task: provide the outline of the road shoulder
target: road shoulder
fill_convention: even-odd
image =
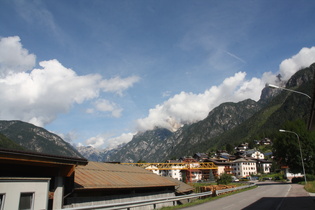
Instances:
[[[284,210],[303,209],[315,209],[315,206],[314,193],[311,194],[304,189],[304,185],[296,184],[291,184],[291,187],[289,192],[288,193],[287,197],[285,197],[283,202],[279,209],[280,210]]]

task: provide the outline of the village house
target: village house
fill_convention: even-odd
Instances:
[[[201,162],[202,162],[210,157],[205,153],[197,153],[193,155],[193,157],[196,161]]]
[[[271,169],[272,161],[261,159],[255,161],[257,161],[257,172],[263,174],[267,174],[271,172],[270,169]]]
[[[239,145],[235,148],[237,151],[246,151],[248,148],[248,143],[243,143]]]
[[[255,161],[251,159],[241,158],[232,162],[232,171],[233,175],[239,178],[247,177],[252,175],[256,175],[257,173],[256,161]]]
[[[174,179],[181,181],[183,181],[183,174],[182,170],[183,166],[179,164],[178,166],[177,163],[182,163],[182,161],[178,160],[167,160],[166,163],[170,163],[173,165],[171,165],[169,170],[161,170],[160,173],[161,176],[168,176],[173,178]]]
[[[213,158],[206,161],[208,162],[212,162],[218,167],[216,172],[215,173],[219,178],[220,176],[221,175],[225,173],[228,174],[232,174],[232,168],[231,165],[233,164],[226,159],[224,158]]]
[[[244,155],[247,157],[250,157],[256,159],[262,159],[260,160],[264,159],[264,154],[256,150],[253,149],[251,150],[244,151]]]

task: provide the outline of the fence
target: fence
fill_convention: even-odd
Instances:
[[[113,210],[124,209],[130,210],[132,208],[142,207],[144,206],[148,207],[145,209],[156,209],[158,204],[170,202],[173,202],[173,206],[177,205],[177,201],[185,200],[189,202],[193,199],[208,197],[212,195],[212,194],[211,190],[207,192],[199,193],[195,193],[188,195],[179,196],[162,198],[156,199],[151,199],[136,201],[119,203],[109,204],[96,205],[90,206],[86,206],[69,208],[65,208],[62,210],[78,210],[99,209],[104,209],[108,210],[109,209]],[[248,185],[240,186],[239,187],[220,190],[215,191],[215,195],[219,195],[227,192],[234,191],[251,187],[257,184],[252,184]]]

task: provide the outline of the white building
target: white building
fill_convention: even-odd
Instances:
[[[232,166],[232,172],[235,176],[239,178],[246,177],[257,174],[257,171],[256,162],[253,160],[242,158],[233,161]]]
[[[249,157],[256,159],[262,159],[260,160],[264,159],[264,154],[256,150],[249,150],[245,152],[246,156]]]
[[[173,165],[172,170],[169,171],[170,178],[171,177],[174,179],[181,180],[179,181],[183,180],[182,177],[181,168],[183,167],[178,166],[174,166]]]
[[[177,165],[179,166],[173,165],[175,166],[170,166],[171,169],[169,170],[160,170],[160,171],[159,175],[164,176],[168,176],[173,178],[174,179],[181,181],[183,180],[182,170],[183,166],[181,165]]]
[[[150,166],[152,165],[149,166],[144,169],[149,170],[150,170],[155,174],[160,175],[160,169],[159,171],[158,167],[154,166]]]
[[[48,198],[49,190],[50,178],[14,178],[0,178],[0,209],[47,209],[48,205]]]
[[[198,180],[202,180],[202,171],[197,169],[191,169],[190,172],[191,174],[187,176],[189,177],[190,175],[191,179],[190,181],[195,182],[200,181]],[[189,171],[186,172],[189,173]]]
[[[266,174],[270,173],[271,165],[272,165],[272,161],[265,160],[261,160],[257,159],[257,163],[258,173],[261,173]]]

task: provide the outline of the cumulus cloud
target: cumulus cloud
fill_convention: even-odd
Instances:
[[[133,86],[133,84],[139,81],[141,79],[137,76],[133,76],[123,79],[119,77],[112,78],[107,80],[103,80],[101,83],[101,88],[106,92],[113,92],[119,95],[122,95],[122,92],[127,89]]]
[[[17,36],[13,36],[15,37],[10,37],[0,38],[0,76],[3,76],[10,73],[16,73],[26,71],[31,69],[35,66],[36,56],[32,54],[29,54],[28,50],[27,50],[23,48],[21,43],[20,42],[20,38]]]
[[[107,148],[110,149],[116,148],[118,146],[124,143],[127,143],[132,140],[133,136],[137,133],[124,133],[120,135],[120,136],[108,139],[108,144]]]
[[[124,133],[119,136],[115,137],[110,136],[107,134],[102,134],[95,137],[93,137],[85,141],[85,144],[91,146],[92,146],[95,148],[102,148],[106,145],[106,149],[111,149],[115,148],[120,145],[128,142],[132,139],[135,134],[136,133]]]
[[[315,60],[315,47],[308,48],[304,47],[299,52],[299,53],[293,56],[292,57],[281,62],[280,66],[280,70],[279,70],[283,80],[288,80],[294,73],[303,68],[310,66]]]
[[[97,111],[106,112],[111,112],[111,115],[114,117],[119,118],[121,116],[121,112],[124,110],[121,108],[116,104],[110,101],[104,99],[100,99],[95,102],[95,107]]]
[[[43,126],[53,121],[58,114],[68,112],[74,104],[80,104],[89,100],[98,100],[101,91],[111,91],[104,87],[112,86],[112,90],[121,93],[138,81],[136,77],[118,78],[114,78],[115,83],[110,80],[102,79],[102,76],[97,74],[90,74],[81,76],[76,74],[74,70],[64,67],[59,61],[55,60],[41,61],[39,64],[40,68],[33,69],[35,62],[35,55],[29,54],[27,50],[22,48],[19,37],[10,37],[6,38],[2,38],[0,42],[0,95],[2,102],[0,105],[0,119],[17,119],[29,122],[39,126]],[[114,117],[120,117],[122,109],[113,103],[105,100],[99,100],[95,102],[97,110],[105,112],[111,112]],[[5,55],[6,50],[10,56]]]

